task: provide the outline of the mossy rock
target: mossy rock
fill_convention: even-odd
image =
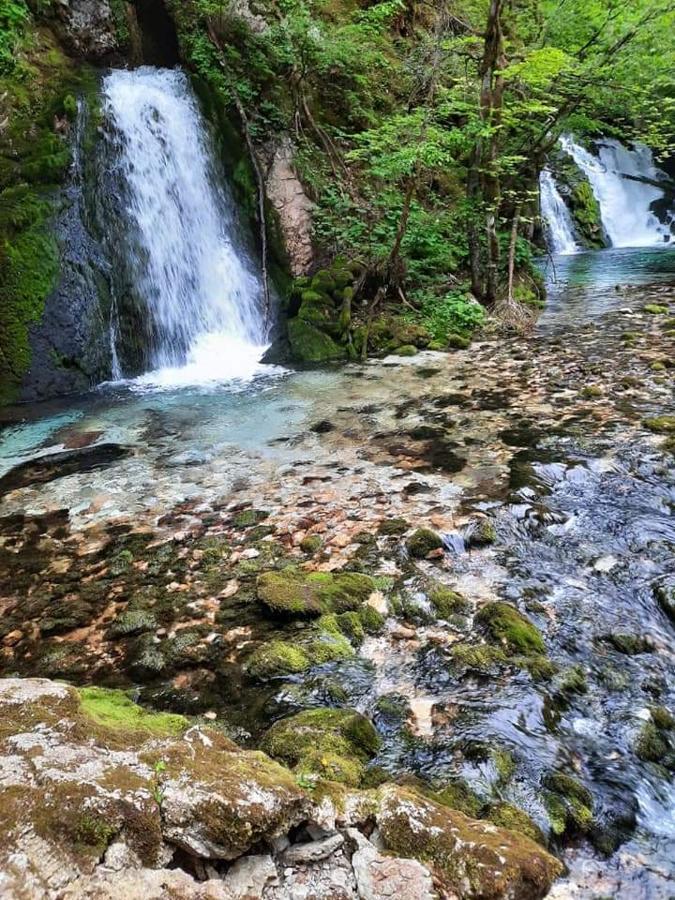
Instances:
[[[418,528],[410,537],[406,543],[407,550],[412,557],[419,559],[423,559],[427,557],[429,553],[443,548],[443,542],[441,536],[436,532],[427,528]]]
[[[643,311],[649,314],[654,315],[667,315],[669,311],[668,307],[663,305],[657,304],[647,304],[643,307]]]
[[[380,522],[378,529],[379,534],[387,536],[396,536],[404,534],[409,529],[409,524],[404,518],[390,518]]]
[[[301,550],[309,555],[312,555],[318,552],[323,546],[323,540],[317,535],[307,535],[302,540],[300,544]]]
[[[469,610],[469,605],[465,598],[460,594],[443,585],[439,584],[431,589],[428,594],[429,600],[439,617],[448,621],[453,615],[465,613]]]
[[[376,609],[372,606],[366,603],[360,609],[358,613],[361,623],[365,632],[370,635],[376,635],[383,632],[385,625],[385,617]]]
[[[294,359],[300,362],[321,363],[346,359],[347,355],[346,348],[336,343],[332,337],[311,323],[297,317],[289,320],[287,324],[289,341],[292,353]]]
[[[471,339],[467,336],[456,333],[449,333],[445,341],[445,347],[449,349],[460,350],[467,349],[471,343]],[[430,344],[429,349],[432,349]]]
[[[274,615],[292,618],[306,618],[317,617],[328,612],[345,612],[357,610],[376,589],[375,581],[368,576],[357,573],[302,573],[290,568],[279,572],[269,572],[259,576],[257,583],[257,596],[261,603]]]
[[[544,804],[547,810],[552,831],[559,836],[576,833],[589,833],[594,825],[593,811],[594,805],[593,797],[589,790],[576,779],[560,772],[547,775],[544,780],[544,785],[547,791],[544,795]]]
[[[461,642],[451,646],[451,657],[453,666],[457,668],[471,670],[483,675],[489,675],[497,668],[507,662],[507,656],[502,648],[484,644],[472,644]]]
[[[482,898],[514,897],[532,900],[546,895],[553,881],[562,871],[561,864],[527,836],[498,827],[489,822],[471,819],[459,811],[443,806],[402,787],[385,784],[380,790],[380,810],[376,820],[382,842],[390,853],[418,859],[433,868],[436,886],[443,895]]]
[[[269,513],[263,510],[250,509],[247,509],[236,512],[232,518],[232,525],[237,529],[247,529],[258,525],[268,517]]]
[[[513,654],[533,655],[545,653],[545,645],[542,637],[535,625],[514,607],[504,602],[491,602],[481,608],[475,618],[476,625],[485,633],[492,642],[502,645],[509,652]]]
[[[675,433],[675,416],[664,415],[662,416],[650,418],[643,420],[643,423],[645,427],[654,432],[660,434],[670,434]]]
[[[352,709],[314,709],[304,711],[278,722],[267,731],[262,740],[261,749],[274,758],[285,763],[299,774],[307,775],[311,774],[357,787],[362,781],[367,763],[380,749],[380,739],[373,725],[366,717]]]
[[[603,640],[611,645],[618,652],[630,656],[653,652],[654,647],[651,641],[643,636],[625,633],[613,633],[603,637]]]
[[[125,692],[97,687],[86,687],[79,690],[82,712],[98,725],[109,729],[131,733],[139,732],[159,736],[180,735],[189,727],[189,721],[182,716],[168,713],[150,712],[137,705]]]
[[[650,721],[646,722],[640,732],[636,741],[635,748],[636,755],[642,760],[658,764],[669,770],[675,770],[675,736],[673,732],[675,728],[675,718],[666,707],[651,707],[650,714]]]
[[[255,650],[246,664],[246,671],[253,679],[261,681],[300,673],[309,669],[311,665],[309,657],[303,649],[292,643],[278,640],[264,644]]]
[[[467,526],[464,538],[466,548],[483,547],[494,544],[497,538],[496,530],[494,525],[489,519],[481,517],[472,519]]]
[[[541,830],[524,811],[506,802],[500,802],[491,807],[487,817],[495,825],[524,835],[546,848],[547,842]]]
[[[485,804],[477,794],[462,780],[456,780],[446,785],[440,790],[433,793],[432,798],[435,802],[439,803],[452,809],[458,810],[471,817],[476,818],[480,816]]]
[[[415,346],[409,344],[400,346],[393,351],[395,355],[403,357],[411,357],[417,355],[419,349]]]
[[[664,584],[658,584],[654,586],[654,597],[661,608],[671,621],[675,623],[675,584]]]

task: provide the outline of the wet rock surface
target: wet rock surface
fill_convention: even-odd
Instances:
[[[28,462],[40,432],[40,452],[120,441],[134,452],[87,472],[70,471],[43,483],[18,481],[6,492],[0,530],[0,562],[10,577],[2,601],[2,672],[132,688],[143,704],[196,717],[249,748],[261,746],[292,769],[292,779],[318,806],[323,784],[359,794],[360,815],[327,814],[346,840],[326,858],[309,860],[265,888],[273,898],[333,888],[335,896],[365,896],[385,870],[404,897],[408,878],[421,897],[428,888],[427,866],[443,896],[472,896],[470,878],[450,880],[434,856],[421,855],[418,868],[394,867],[367,825],[378,786],[396,779],[433,806],[466,813],[484,836],[499,825],[527,842],[529,861],[540,839],[570,866],[570,875],[558,880],[551,896],[670,896],[673,727],[666,713],[673,708],[672,603],[672,435],[648,423],[672,414],[672,315],[644,311],[651,304],[675,311],[670,288],[656,286],[625,292],[598,322],[562,326],[555,314],[532,336],[489,339],[451,356],[430,353],[276,380],[248,396],[177,402],[100,396],[67,421],[8,424],[3,436],[16,467]],[[270,736],[312,711],[367,716],[378,737],[365,752],[323,722],[301,753],[274,752]],[[547,855],[532,870],[514,850],[514,866],[494,877],[488,896],[539,896],[558,869]],[[218,836],[197,830],[182,850],[193,857],[227,849]],[[358,823],[370,845],[357,867],[346,829]],[[198,891],[213,890],[208,869],[189,871]],[[422,529],[438,540],[413,554],[409,542]],[[326,835],[306,833],[298,843],[321,844]],[[255,435],[245,430],[251,410],[256,410]],[[336,411],[320,430],[328,405]]]
[[[400,890],[421,889],[422,896],[433,897],[431,871],[413,860],[381,855],[356,825],[367,826],[358,816],[344,831],[327,831],[316,821],[327,813],[325,802],[319,811],[312,797],[282,768],[261,753],[243,751],[217,731],[192,725],[179,717],[144,713],[117,694],[84,692],[44,679],[0,679],[2,766],[0,773],[0,796],[5,834],[0,856],[0,889],[5,897],[96,897],[283,898],[299,896],[388,898]],[[382,792],[364,800],[390,851],[398,839],[385,836],[403,800]],[[541,849],[534,847],[528,867],[549,866],[549,884],[559,864]],[[508,861],[514,838],[490,825],[486,827]],[[469,835],[475,842],[472,853],[485,842],[486,826],[466,821]],[[494,875],[474,874],[476,892]],[[543,879],[538,890],[526,896],[542,896],[548,884]],[[427,802],[420,815],[427,815],[434,805]],[[447,837],[462,852],[447,826]],[[439,826],[432,829],[438,841]]]

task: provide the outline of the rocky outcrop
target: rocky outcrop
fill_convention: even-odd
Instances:
[[[81,0],[58,0],[52,6],[51,12],[55,31],[70,54],[95,61],[104,60],[120,50],[120,30],[124,31],[127,13],[126,7],[131,5],[121,0]]]
[[[93,688],[78,690],[46,679],[0,679],[0,802],[5,838],[0,849],[0,894],[7,898],[102,898],[132,900],[175,897],[204,900],[320,898],[402,898],[542,898],[560,869],[558,862],[526,837],[469,818],[391,784],[374,791],[351,790],[333,782],[317,782],[311,795],[299,786],[294,775],[262,753],[241,749],[217,731],[192,725],[181,716],[146,712],[119,692]],[[353,713],[334,711],[342,731],[334,737],[375,748],[376,734],[366,719]]]
[[[296,277],[306,275],[311,268],[313,261],[312,230],[312,214],[314,205],[307,195],[293,165],[294,149],[291,139],[286,137],[281,140],[274,153],[266,179],[267,195],[277,214],[286,249],[290,262],[291,273]]]

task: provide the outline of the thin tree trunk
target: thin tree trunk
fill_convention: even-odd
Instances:
[[[509,245],[508,264],[508,291],[507,295],[509,304],[512,304],[514,300],[513,292],[515,268],[515,253],[516,249],[521,207],[519,202],[515,208],[513,218]]]

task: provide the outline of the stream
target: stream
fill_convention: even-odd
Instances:
[[[547,769],[571,770],[593,793],[595,818],[615,840],[603,856],[581,837],[564,850],[569,872],[550,896],[667,898],[675,889],[671,864],[675,854],[675,791],[665,768],[637,757],[634,747],[655,703],[672,709],[675,701],[673,626],[657,599],[658,587],[675,587],[673,503],[675,491],[673,460],[642,420],[672,411],[672,323],[643,309],[650,304],[675,308],[673,253],[641,249],[558,257],[548,307],[529,337],[487,337],[467,351],[378,360],[318,371],[264,370],[226,385],[164,387],[137,381],[108,384],[83,397],[3,411],[0,458],[3,516],[10,527],[38,522],[57,573],[65,557],[81,557],[98,545],[104,529],[160,530],[168,524],[176,541],[221,510],[250,506],[270,512],[268,522],[294,546],[308,528],[324,535],[326,568],[352,564],[363,548],[361,536],[391,516],[441,531],[447,544],[444,557],[410,566],[398,537],[380,539],[369,560],[382,578],[397,584],[384,635],[366,639],[356,659],[326,664],[311,674],[269,686],[261,695],[207,701],[250,734],[250,709],[265,722],[303,706],[326,703],[326,680],[342,685],[342,702],[372,713],[385,742],[377,763],[392,776],[419,777],[436,786],[460,777],[480,798],[497,798],[523,808],[544,831],[548,822],[537,787]],[[542,679],[514,666],[450,665],[452,646],[471,636],[470,613],[443,621],[431,616],[423,582],[428,574],[463,594],[472,608],[489,598],[506,598],[528,614],[543,633],[555,675]],[[492,546],[471,548],[469,523],[477,516],[488,515],[498,537]],[[511,776],[504,782],[488,748],[509,752]],[[34,671],[30,659],[6,659],[2,671]],[[582,673],[583,689],[566,691],[564,683],[570,672]],[[611,636],[635,636],[638,645],[628,653]],[[150,685],[143,697],[167,703]],[[96,678],[83,671],[75,680]]]
[[[631,209],[632,221],[613,222],[614,248],[583,253],[550,172],[542,182],[554,255],[541,263],[548,286],[548,304],[530,333],[514,335],[489,324],[466,351],[429,352],[298,371],[260,363],[270,332],[260,273],[186,76],[178,70],[142,68],[105,76],[101,204],[105,206],[120,303],[111,303],[109,333],[112,378],[86,394],[0,409],[0,566],[6,575],[0,600],[0,672],[130,689],[139,702],[204,719],[242,744],[255,747],[271,723],[302,708],[352,706],[371,717],[383,741],[369,776],[452,793],[475,815],[528,813],[530,830],[565,861],[567,868],[550,897],[664,899],[675,896],[675,804],[672,712],[675,708],[675,545],[672,417],[675,349],[675,256],[651,210],[651,194],[637,203],[615,168],[652,165],[651,157],[606,141],[599,156],[583,159],[611,210]],[[327,646],[312,621],[273,619],[256,593],[258,575],[290,565],[326,573],[345,569],[377,579],[367,602],[380,614],[378,627],[353,639],[333,634],[333,651],[285,674],[258,677],[248,664],[262,646]],[[486,638],[479,612],[504,600],[534,624],[535,653],[508,654]],[[407,549],[418,528],[434,529],[439,547],[415,561]],[[455,606],[440,608],[432,598],[440,587]],[[562,807],[559,790],[573,780],[575,792]],[[633,248],[627,226],[646,239]]]

